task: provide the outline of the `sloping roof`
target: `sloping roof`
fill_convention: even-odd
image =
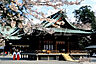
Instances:
[[[92,32],[79,30],[68,29],[58,28],[50,28],[55,32],[60,32],[69,33],[73,34],[71,33],[80,34],[92,34]]]
[[[63,11],[58,11],[57,13],[53,14],[51,16],[47,17],[51,19],[55,19],[55,22],[48,22],[48,21],[45,21],[41,23],[43,25],[43,27],[50,28],[55,31],[54,32],[63,32],[63,33],[76,33],[76,34],[92,34],[93,33],[91,30],[83,30],[83,29],[80,29],[75,26],[69,22],[68,22],[68,18],[66,18],[64,15],[65,15]],[[62,21],[66,23],[62,26],[60,25],[61,27],[60,28],[56,28],[56,27],[52,26],[53,24],[56,24],[57,21],[60,22],[61,22],[59,19],[62,18]],[[59,21],[58,21],[59,20]]]
[[[57,25],[61,27],[60,28],[75,29],[78,30],[82,30],[84,29],[80,29],[71,23],[70,24],[71,20],[70,22],[63,11],[58,11],[57,13],[51,15],[51,16],[47,17],[47,18],[54,19],[56,21],[54,22],[44,21],[41,23],[43,27],[50,28],[54,28],[53,24],[57,24],[57,22],[59,22],[63,21],[65,24],[61,26],[62,25]],[[55,26],[55,28],[56,28],[56,27]]]
[[[19,35],[13,36],[18,33],[20,29],[19,29],[16,27],[12,28],[9,26],[3,27],[3,29],[0,23],[0,33],[4,35],[2,36],[7,38],[5,39],[18,39],[22,38],[17,36]],[[7,29],[8,27],[8,31]]]
[[[55,25],[60,26],[60,28],[64,28],[73,29],[77,29],[77,27],[76,27],[69,22],[68,23],[68,18],[66,17],[64,12],[62,11],[58,11],[57,13],[50,15],[52,16],[46,17],[48,18],[56,20],[54,21],[56,22],[43,21],[41,24],[44,26],[42,27],[50,28],[55,27],[52,25]],[[58,22],[59,23],[63,21],[65,24],[61,26],[61,24],[59,25],[56,23]]]
[[[91,45],[87,47],[85,48],[87,49],[96,49],[96,45]]]

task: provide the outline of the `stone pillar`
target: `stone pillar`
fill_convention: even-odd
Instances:
[[[37,56],[37,62],[39,59],[38,54]]]

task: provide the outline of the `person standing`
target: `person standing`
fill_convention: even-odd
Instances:
[[[13,55],[13,60],[15,60],[16,56],[16,52],[14,50]]]
[[[20,60],[20,52],[17,52],[17,60]]]

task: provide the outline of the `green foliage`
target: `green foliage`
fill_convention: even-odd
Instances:
[[[87,23],[91,23],[92,30],[95,31],[96,29],[96,19],[93,11],[91,11],[91,7],[86,5],[87,6],[84,6],[80,7],[77,11],[76,9],[73,13],[75,14],[74,18],[75,17],[77,22],[81,22],[85,24]]]
[[[78,44],[80,49],[85,49],[85,47],[89,46],[91,44],[91,40],[87,37],[81,37],[80,39],[79,37],[79,41]]]
[[[74,18],[75,17],[77,22],[81,22],[85,24],[86,23],[92,23],[93,20],[94,22],[95,15],[94,17],[94,13],[95,12],[91,11],[91,7],[86,5],[87,6],[84,6],[80,7],[77,11],[76,9],[73,13],[75,14]]]
[[[96,17],[94,21],[93,20],[91,24],[93,32],[94,31],[96,31]]]

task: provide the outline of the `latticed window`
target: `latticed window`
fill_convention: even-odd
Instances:
[[[44,50],[53,50],[53,43],[52,45],[53,41],[47,40],[48,41],[44,41]]]
[[[47,44],[48,45],[44,45],[44,50],[53,50],[53,45]]]

